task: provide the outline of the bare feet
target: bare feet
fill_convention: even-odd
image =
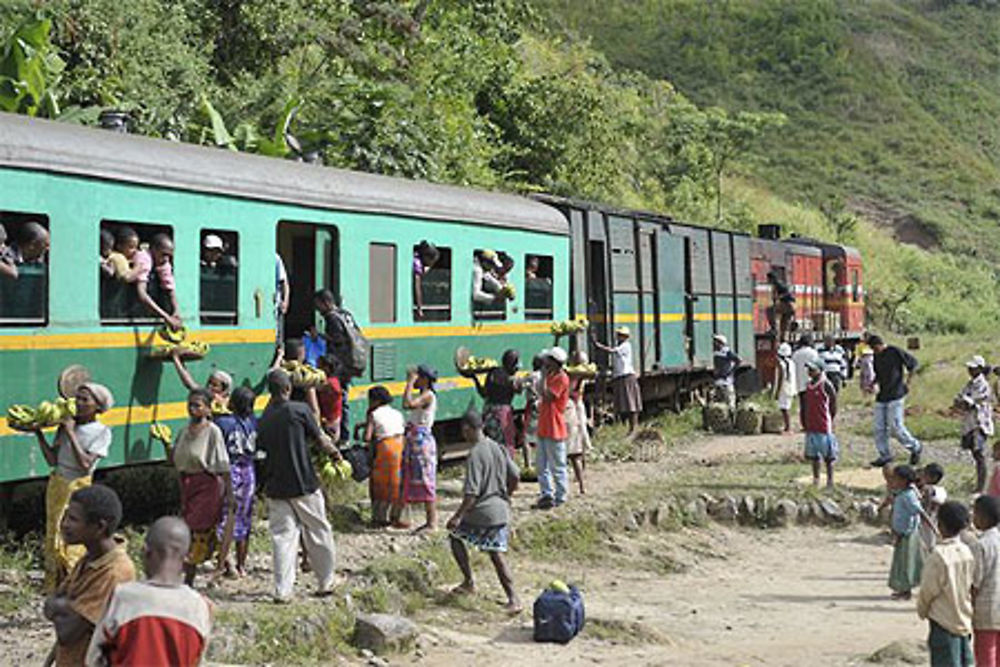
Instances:
[[[426,532],[429,533],[434,533],[437,531],[437,527],[438,526],[426,523],[413,530],[413,534],[418,534]]]
[[[507,602],[504,606],[504,610],[508,615],[515,616],[519,614],[524,610],[519,600],[514,599]]]
[[[903,601],[911,599],[911,591],[906,591],[904,592],[892,592],[891,598],[895,600],[899,600]]]
[[[473,582],[463,582],[463,583],[453,588],[450,592],[451,595],[458,596],[470,595],[475,593],[475,588]]]

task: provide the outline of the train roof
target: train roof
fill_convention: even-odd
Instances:
[[[438,220],[466,222],[568,236],[568,222],[556,209],[520,196],[376,175],[133,135],[10,114],[0,113],[0,166],[80,176],[325,209],[403,215]]]
[[[640,218],[645,221],[681,227],[729,233],[738,236],[750,236],[746,232],[697,224],[678,220],[667,214],[644,210],[624,208],[583,199],[579,199],[549,194],[542,193],[529,195],[532,199],[555,206],[570,206],[585,210],[593,210],[617,216]]]
[[[859,259],[861,256],[859,251],[852,247],[815,239],[808,237],[791,237],[782,241],[802,246],[811,247],[821,250],[824,253],[838,255],[843,255]]]

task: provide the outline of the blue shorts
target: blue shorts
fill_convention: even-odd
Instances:
[[[839,445],[834,433],[818,433],[810,432],[806,433],[805,448],[805,458],[812,460],[836,461],[839,456]]]

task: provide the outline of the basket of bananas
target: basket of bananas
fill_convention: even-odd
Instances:
[[[294,387],[305,389],[319,387],[326,383],[327,379],[325,372],[305,363],[297,361],[286,361],[282,363],[282,368],[289,374]]]
[[[565,335],[572,335],[586,331],[589,326],[589,321],[583,318],[572,320],[566,320],[558,322],[553,322],[550,328],[550,332],[557,337]]]
[[[499,291],[499,295],[507,300],[512,301],[516,298],[516,289],[513,283],[507,282],[502,285]]]
[[[35,407],[23,404],[10,405],[7,410],[7,421],[10,428],[20,431],[29,431],[56,426],[65,419],[74,415],[76,410],[75,399],[60,398],[54,401],[42,401]]]
[[[157,440],[168,446],[172,444],[173,438],[172,429],[167,425],[156,422],[150,425],[150,435],[152,439]]]
[[[163,360],[168,359],[177,351],[183,360],[195,360],[203,358],[209,353],[210,346],[204,342],[188,338],[188,333],[185,327],[174,330],[167,327],[160,327],[155,331],[149,353],[150,358]]]
[[[598,367],[596,363],[583,363],[578,365],[567,366],[565,369],[566,373],[572,377],[584,378],[591,379],[597,376],[598,372]]]
[[[495,359],[483,357],[477,357],[471,354],[470,350],[464,346],[460,346],[454,353],[454,362],[457,372],[464,377],[471,377],[477,374],[486,373],[500,366],[499,362]]]

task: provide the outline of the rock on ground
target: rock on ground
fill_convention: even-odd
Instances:
[[[354,645],[362,649],[367,649],[376,653],[408,650],[415,642],[419,633],[416,625],[406,618],[387,614],[360,614],[356,616],[353,640]]]

